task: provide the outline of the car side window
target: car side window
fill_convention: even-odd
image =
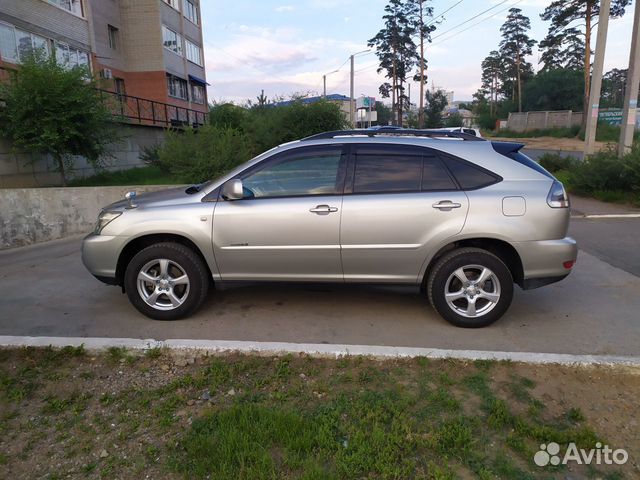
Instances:
[[[457,190],[457,186],[441,160],[431,150],[418,147],[390,146],[385,145],[358,146],[355,157],[355,167],[353,187],[353,193],[357,194],[370,193],[393,193],[447,190]]]
[[[501,180],[501,178],[482,168],[456,158],[447,156],[445,160],[447,166],[450,170],[463,190],[470,190],[482,188],[495,183]]]
[[[420,191],[422,168],[422,157],[418,155],[395,155],[390,153],[378,154],[365,154],[357,154],[354,186],[353,193],[401,192]]]
[[[307,150],[286,152],[279,157],[268,161],[269,163],[263,168],[250,173],[243,178],[244,194],[245,198],[260,198],[315,195],[330,195],[340,193],[338,189],[340,166],[342,154],[342,147],[330,147]]]
[[[457,190],[457,186],[440,159],[435,156],[423,156],[422,191]]]

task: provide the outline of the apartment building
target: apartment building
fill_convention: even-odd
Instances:
[[[6,69],[13,68],[35,49],[41,49],[56,56],[59,62],[69,66],[87,65],[106,90],[202,112],[208,111],[201,16],[200,11],[200,0],[0,0],[0,76],[6,75]]]

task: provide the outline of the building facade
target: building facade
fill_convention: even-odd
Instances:
[[[0,76],[7,76],[7,70],[16,66],[36,48],[56,56],[59,62],[69,66],[86,65],[100,82],[103,89],[114,92],[200,112],[208,112],[200,0],[1,0],[0,5]]]

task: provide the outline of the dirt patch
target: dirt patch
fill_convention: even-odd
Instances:
[[[584,141],[577,138],[564,138],[546,137],[524,138],[511,138],[491,137],[491,140],[510,142],[522,143],[531,149],[546,150],[569,151],[576,151],[580,152],[584,151]],[[598,151],[612,148],[615,144],[604,142],[595,142],[595,147]]]

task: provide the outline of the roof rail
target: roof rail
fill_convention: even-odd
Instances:
[[[370,137],[383,136],[413,136],[418,137],[443,138],[441,137],[453,138],[466,141],[485,141],[487,140],[470,134],[459,132],[453,132],[434,130],[406,129],[388,128],[381,128],[374,130],[342,130],[326,132],[310,136],[301,140],[304,141],[330,139],[343,136],[366,136]]]

